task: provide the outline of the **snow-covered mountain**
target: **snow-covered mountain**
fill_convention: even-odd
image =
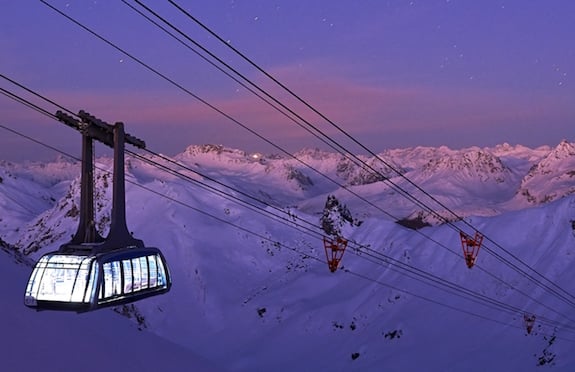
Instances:
[[[376,157],[346,155],[307,149],[290,156],[254,154],[215,145],[191,146],[171,160],[150,158],[178,172],[181,177],[140,160],[128,158],[126,168],[127,227],[148,245],[161,248],[170,264],[174,285],[170,293],[139,302],[125,315],[139,315],[133,326],[141,329],[142,339],[130,333],[130,323],[108,309],[85,315],[34,313],[22,305],[26,275],[32,270],[25,263],[68,241],[77,228],[79,164],[63,159],[44,164],[0,162],[0,261],[9,297],[4,298],[2,319],[9,323],[13,317],[33,324],[4,325],[14,343],[22,343],[21,357],[31,355],[25,338],[50,339],[53,330],[37,324],[54,321],[54,325],[94,323],[112,334],[105,342],[127,337],[134,347],[158,336],[174,344],[177,370],[190,371],[190,362],[206,368],[243,371],[265,370],[344,371],[417,370],[436,371],[535,370],[553,365],[553,370],[575,371],[575,325],[570,315],[575,305],[575,296],[542,289],[512,267],[528,270],[524,263],[537,270],[531,276],[543,275],[569,293],[575,293],[575,283],[570,268],[575,262],[575,239],[571,222],[575,217],[575,146],[565,141],[556,146],[533,149],[505,144],[491,148],[450,149],[445,147],[385,150]],[[349,243],[340,269],[332,274],[327,267],[320,220],[328,199],[334,202],[355,222],[343,231]],[[105,236],[111,203],[110,178],[111,158],[97,159],[95,207],[98,228]],[[467,222],[482,231],[487,238],[472,270],[464,265],[458,228],[471,234]],[[41,359],[50,350],[60,350],[56,344],[34,345],[34,356]],[[536,314],[534,330],[527,335],[523,314]],[[416,230],[395,222],[415,219],[427,227]],[[402,195],[403,189],[434,210],[434,214]],[[85,338],[97,332],[82,328],[70,338]],[[44,370],[67,370],[56,362],[42,364]],[[192,361],[181,360],[180,349],[189,350]],[[172,358],[164,350],[157,358]]]
[[[559,145],[547,153],[544,158],[532,165],[529,171],[522,180],[521,187],[516,193],[521,197],[531,203],[542,203],[558,199],[575,192],[575,186],[573,181],[575,180],[575,145],[566,141],[562,141]]]

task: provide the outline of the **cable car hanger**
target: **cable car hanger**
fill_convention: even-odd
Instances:
[[[43,255],[34,267],[27,285],[24,302],[26,306],[40,310],[65,310],[82,312],[129,303],[148,297],[168,292],[171,287],[171,278],[165,258],[158,248],[146,247],[143,241],[132,236],[127,229],[125,207],[125,191],[124,148],[126,142],[140,148],[145,148],[144,141],[125,133],[123,123],[108,124],[83,111],[78,112],[81,122],[59,110],[56,115],[60,121],[82,133],[82,161],[79,227],[70,242],[64,244],[56,251]],[[94,211],[94,170],[93,143],[95,139],[114,149],[113,178],[113,194],[110,229],[106,238],[102,237],[95,228]]]

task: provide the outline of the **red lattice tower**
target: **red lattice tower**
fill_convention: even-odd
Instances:
[[[330,239],[326,237],[323,238],[324,245],[328,266],[331,272],[335,272],[337,269],[344,253],[347,245],[347,240],[338,236],[334,239]]]
[[[473,238],[469,235],[460,230],[460,235],[464,257],[468,268],[472,268],[474,265],[482,243],[483,235],[476,231]]]

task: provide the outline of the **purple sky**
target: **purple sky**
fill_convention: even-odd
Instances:
[[[555,145],[563,139],[574,141],[575,109],[575,22],[575,2],[568,0],[464,0],[364,1],[252,0],[248,1],[178,0],[179,4],[369,148],[376,152],[389,148],[447,145],[452,148],[491,146],[505,142],[530,146]],[[190,144],[216,143],[249,151],[273,152],[277,150],[62,17],[37,0],[3,2],[0,14],[0,72],[75,111],[83,109],[109,122],[124,121],[128,132],[146,140],[150,150],[171,155],[181,152]],[[165,34],[120,1],[51,1],[49,2],[250,128],[291,152],[307,147],[325,147],[315,138]],[[277,88],[258,71],[234,55],[167,2],[146,1],[155,10],[319,128],[344,141],[329,125]],[[0,95],[0,124],[22,132],[48,144],[79,155],[80,134]],[[0,128],[0,160],[53,159],[55,153]],[[19,89],[0,78],[0,87],[21,93]],[[343,142],[352,152],[361,153],[357,146]]]

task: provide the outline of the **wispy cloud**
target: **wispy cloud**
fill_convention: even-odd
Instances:
[[[575,110],[565,108],[565,104],[548,97],[523,96],[519,93],[478,89],[471,86],[468,90],[449,87],[395,85],[349,77],[348,71],[329,70],[324,63],[310,61],[303,64],[279,67],[271,70],[272,75],[287,85],[291,90],[348,133],[361,139],[389,135],[409,137],[409,142],[415,145],[428,139],[423,137],[435,132],[438,137],[443,136],[448,145],[457,143],[459,139],[449,137],[471,135],[478,139],[496,136],[498,132],[504,132],[555,120],[562,115],[573,118]],[[124,121],[129,128],[145,128],[147,133],[167,127],[193,129],[196,138],[202,142],[233,143],[237,138],[226,138],[226,128],[233,128],[229,136],[237,136],[237,122],[270,139],[298,140],[303,146],[312,136],[276,110],[242,88],[224,97],[213,92],[209,93],[209,103],[221,113],[205,105],[192,97],[173,90],[163,92],[145,91],[123,92],[47,92],[47,96],[73,110],[84,109],[107,121]],[[338,131],[300,102],[262,77],[258,77],[257,83],[307,121],[329,135],[337,135]],[[3,111],[4,117],[11,116],[21,121],[34,114],[12,107]],[[218,133],[216,141],[209,141],[214,132]],[[249,140],[251,133],[245,132],[244,142]],[[286,114],[298,121],[293,114]]]

